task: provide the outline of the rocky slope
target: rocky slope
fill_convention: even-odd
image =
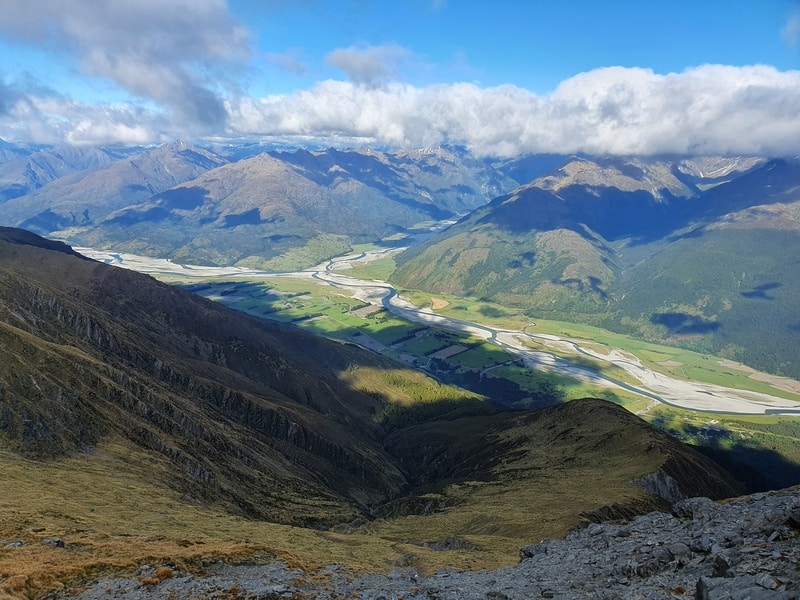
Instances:
[[[241,566],[209,565],[202,574],[185,574],[165,565],[142,565],[137,578],[102,579],[86,588],[61,593],[57,597],[96,600],[112,595],[134,600],[156,600],[179,597],[206,598],[332,599],[336,598],[430,600],[527,600],[533,598],[665,599],[692,598],[699,600],[787,600],[800,597],[800,488],[735,499],[721,504],[699,496],[676,503],[672,512],[653,512],[625,522],[592,524],[568,534],[564,539],[548,540],[521,548],[518,565],[494,571],[468,572],[447,569],[427,576],[408,568],[394,570],[388,575],[355,575],[337,564],[312,573],[293,569],[284,564]],[[464,541],[452,537],[451,546],[463,545]]]

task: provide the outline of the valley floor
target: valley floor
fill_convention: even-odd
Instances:
[[[573,378],[593,386],[609,388],[622,388],[658,402],[679,408],[710,413],[750,415],[800,415],[800,402],[761,392],[732,388],[694,380],[679,379],[649,368],[630,352],[617,349],[601,352],[588,347],[581,341],[552,335],[502,329],[445,316],[429,308],[419,308],[398,294],[389,283],[355,279],[341,273],[356,262],[363,262],[384,255],[386,250],[377,251],[370,257],[364,253],[338,258],[313,268],[294,273],[272,273],[235,267],[212,267],[178,264],[168,260],[82,248],[76,248],[86,256],[103,262],[156,276],[186,279],[245,278],[260,280],[275,278],[306,278],[349,291],[357,298],[371,305],[383,307],[407,320],[473,335],[490,341],[523,360],[528,367]],[[531,349],[532,342],[560,352],[565,351],[578,357],[588,357],[620,368],[637,383],[633,384],[603,375],[598,371],[579,365],[562,356]],[[769,382],[775,389],[800,390],[800,382],[758,373],[756,379]]]

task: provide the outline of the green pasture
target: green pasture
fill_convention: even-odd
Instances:
[[[495,345],[487,342],[483,342],[476,344],[472,339],[472,347],[448,359],[447,362],[461,368],[474,370],[487,368],[507,362],[515,358]],[[470,344],[470,339],[465,342]]]
[[[304,245],[290,249],[278,256],[265,260],[258,256],[251,256],[239,261],[236,266],[256,268],[274,272],[292,272],[304,269],[321,263],[334,257],[344,255],[350,252],[352,248],[350,240],[347,236],[330,234],[321,234],[307,241]]]
[[[377,280],[386,281],[389,277],[396,267],[394,255],[392,254],[367,262],[355,262],[352,268],[342,272],[349,276],[360,279],[369,280]]]
[[[549,334],[572,339],[605,355],[613,348],[632,354],[650,369],[664,373],[679,379],[699,381],[737,389],[754,391],[794,400],[800,400],[800,395],[751,378],[746,371],[722,364],[725,358],[676,347],[658,344],[615,333],[592,325],[537,319],[492,303],[474,299],[428,294],[423,292],[402,290],[402,294],[418,306],[432,306],[435,298],[448,304],[436,310],[441,314],[451,317],[482,324],[514,330],[522,330],[532,334]],[[543,343],[541,348],[552,354],[580,363],[586,360],[587,365],[609,376],[630,382],[628,377],[619,370],[585,356],[552,349]]]
[[[420,356],[427,356],[458,342],[460,340],[456,336],[430,329],[425,335],[417,336],[402,343],[398,349],[408,353]]]

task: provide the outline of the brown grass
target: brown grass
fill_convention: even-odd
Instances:
[[[164,566],[157,569],[152,576],[139,578],[144,585],[156,585],[168,579],[172,578],[174,574],[173,570],[169,567]]]
[[[442,309],[448,306],[449,302],[445,300],[440,298],[432,297],[431,300],[431,309],[436,310]]]
[[[345,565],[356,571],[385,572],[402,565],[429,572],[449,566],[470,569],[494,568],[516,563],[521,545],[560,535],[582,522],[581,511],[591,511],[605,504],[642,502],[644,493],[627,482],[658,467],[665,455],[648,451],[650,431],[626,426],[624,433],[617,432],[617,422],[624,410],[594,412],[580,421],[553,413],[536,424],[498,414],[494,419],[499,428],[488,432],[482,418],[435,423],[397,432],[397,444],[419,449],[425,440],[444,439],[449,462],[461,469],[464,455],[475,456],[474,477],[452,481],[438,491],[448,508],[428,515],[410,515],[374,521],[354,532],[320,531],[243,519],[214,506],[202,506],[157,482],[166,481],[170,466],[163,457],[140,450],[119,439],[107,440],[91,453],[49,462],[29,461],[7,451],[0,451],[0,599],[33,597],[42,592],[80,584],[110,573],[133,575],[142,564],[154,565],[156,571],[142,583],[155,584],[171,576],[174,569],[202,574],[202,564],[220,560],[258,564],[278,560],[309,573],[331,563]],[[421,545],[458,535],[481,549],[436,551]],[[64,549],[42,544],[42,540],[59,536],[65,543]],[[18,540],[26,543],[20,548],[3,548],[7,543]]]
[[[169,466],[158,456],[139,450],[120,440],[107,440],[92,453],[49,462],[30,461],[0,449],[0,598],[25,598],[113,573],[132,575],[143,564],[159,565],[152,580],[168,577],[168,564],[190,572],[202,572],[201,563],[217,560],[254,563],[281,560],[295,568],[311,571],[331,563],[345,564],[359,571],[388,572],[407,552],[401,544],[359,533],[349,535],[248,520],[212,506],[199,506],[158,483]],[[415,549],[416,554],[429,563],[444,565],[445,557],[425,549]],[[42,540],[59,536],[65,543],[64,549],[42,544]],[[7,543],[24,541],[22,548],[3,548]]]

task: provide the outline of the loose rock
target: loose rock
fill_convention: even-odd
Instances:
[[[132,600],[166,600],[170,598],[284,598],[384,600],[528,600],[532,598],[597,599],[615,600],[692,598],[699,600],[787,600],[800,598],[800,528],[794,522],[800,515],[800,487],[738,499],[719,504],[705,498],[691,498],[677,503],[673,514],[656,512],[634,518],[624,525],[601,523],[570,532],[563,540],[548,540],[521,548],[519,564],[494,571],[468,572],[448,568],[425,578],[410,569],[398,569],[388,576],[376,575],[350,576],[346,570],[331,566],[317,573],[304,573],[280,563],[263,566],[218,565],[209,569],[210,575],[201,579],[176,573],[174,577],[146,587],[136,579],[105,579],[71,596],[81,600],[101,600],[111,595]]]

